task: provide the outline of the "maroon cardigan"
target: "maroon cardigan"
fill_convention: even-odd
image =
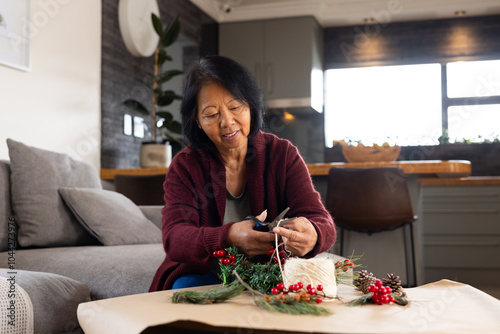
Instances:
[[[226,197],[226,178],[225,167],[217,151],[195,150],[188,147],[177,154],[169,167],[164,185],[166,206],[162,209],[162,234],[166,258],[158,269],[151,285],[150,291],[157,291],[171,288],[176,279],[184,275],[196,273],[207,273],[215,259],[212,255],[213,251],[228,247],[225,243],[228,230],[232,223],[223,225]],[[306,257],[311,257],[332,247],[336,239],[335,225],[330,215],[323,205],[319,194],[314,188],[306,165],[295,146],[288,141],[260,131],[249,139],[249,145],[246,158],[247,166],[247,188],[252,215],[257,215],[267,208],[269,220],[275,217],[286,207],[290,207],[287,217],[305,216],[316,228],[318,236],[317,245]]]

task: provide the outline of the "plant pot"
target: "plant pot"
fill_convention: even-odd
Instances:
[[[140,165],[142,168],[157,167],[167,167],[170,165],[172,158],[172,147],[168,142],[163,144],[164,143],[150,142],[145,142],[141,145],[140,152]]]

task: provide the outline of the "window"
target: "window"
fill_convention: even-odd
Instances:
[[[446,64],[447,72],[447,94],[448,98],[472,97],[482,97],[500,95],[500,60],[493,60],[489,61],[480,61],[458,62],[454,62]]]
[[[346,139],[354,141],[360,141],[367,145],[381,144],[387,141],[391,144],[406,145],[428,145],[437,144],[442,133],[441,74],[441,64],[420,64],[415,65],[367,67],[327,70],[325,76],[326,89],[325,106],[325,143],[327,147],[331,147],[334,140]]]
[[[492,105],[476,105],[454,106],[448,108],[448,132],[450,142],[491,142],[499,139],[500,121],[500,104]]]
[[[446,64],[447,82],[447,97],[444,101],[447,112],[447,125],[449,142],[473,142],[498,141],[500,133],[500,60],[455,62]]]
[[[500,60],[475,61],[409,65],[330,69],[325,72],[325,145],[330,148],[335,140],[343,140],[360,141],[367,145],[387,143],[405,146],[414,145],[435,145],[447,135],[450,142],[473,142],[496,141],[500,138]],[[446,92],[444,97],[441,92]]]

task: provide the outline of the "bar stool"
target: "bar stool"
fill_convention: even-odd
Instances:
[[[416,268],[413,229],[413,223],[417,217],[413,213],[407,183],[402,169],[398,167],[384,167],[380,168],[333,168],[329,170],[326,207],[330,212],[336,224],[340,229],[340,255],[343,256],[344,249],[344,229],[370,234],[402,228],[403,230],[407,282],[409,288],[411,286],[410,277],[410,264],[412,264],[413,281],[416,285]],[[407,232],[409,228],[411,249],[411,262],[410,259]]]
[[[124,195],[133,201],[137,205],[164,205],[164,193],[163,184],[165,180],[165,174],[153,175],[127,175],[117,174],[114,178],[115,191]]]

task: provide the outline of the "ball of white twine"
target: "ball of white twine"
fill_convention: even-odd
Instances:
[[[332,259],[324,258],[313,258],[309,259],[295,258],[288,258],[284,266],[283,275],[283,281],[286,287],[287,286],[301,282],[306,286],[310,284],[315,287],[320,284],[323,285],[324,293],[330,297],[337,297],[337,286],[335,274],[335,264]]]

